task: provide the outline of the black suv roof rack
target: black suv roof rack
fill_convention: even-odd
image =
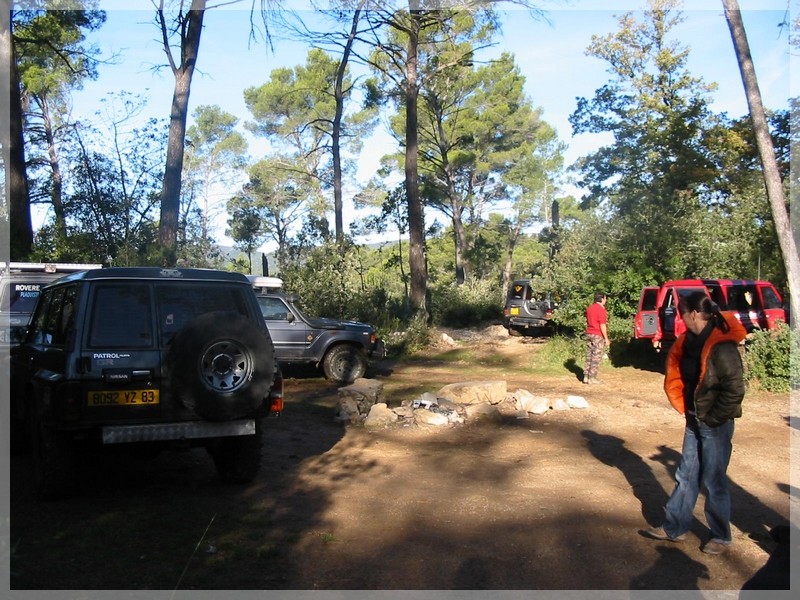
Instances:
[[[220,281],[229,282],[250,283],[246,276],[237,272],[220,271],[211,269],[185,268],[139,267],[108,267],[110,268],[94,269],[72,274],[62,280],[67,281],[105,279],[141,279],[164,280],[176,279],[185,280]]]

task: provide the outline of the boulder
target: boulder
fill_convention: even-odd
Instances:
[[[583,409],[589,407],[588,401],[582,396],[568,395],[566,399],[567,404],[572,408]]]
[[[562,398],[557,398],[559,399],[554,400],[552,404],[552,409],[556,411],[570,410],[570,407],[566,400]]]
[[[357,423],[361,421],[363,417],[359,411],[358,403],[352,397],[342,397],[340,396],[338,400],[336,412],[333,420],[344,423]]]
[[[350,385],[338,389],[339,400],[340,404],[344,398],[353,400],[358,405],[358,411],[362,416],[368,414],[371,407],[375,404],[383,401],[383,383],[377,380],[360,378],[356,380]]]
[[[489,419],[498,419],[501,415],[496,405],[488,403],[482,403],[478,404],[473,404],[466,406],[466,414],[467,420],[474,421],[472,420]]]
[[[437,397],[445,398],[457,404],[464,405],[472,405],[486,403],[494,405],[498,404],[504,400],[507,394],[507,385],[506,381],[468,381],[450,384],[441,388],[437,394]]]
[[[414,420],[417,425],[440,426],[448,425],[450,421],[446,415],[423,408],[414,410]]]
[[[398,415],[393,411],[384,403],[376,403],[371,407],[369,412],[364,421],[364,427],[384,427],[392,424],[398,420]]]
[[[548,398],[540,396],[535,396],[528,391],[523,389],[519,389],[512,395],[515,398],[516,406],[519,410],[538,415],[546,413],[550,408],[550,401]]]

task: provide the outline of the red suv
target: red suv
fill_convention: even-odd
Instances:
[[[732,311],[749,332],[758,329],[770,329],[787,320],[781,296],[773,284],[766,281],[750,280],[698,279],[668,281],[659,286],[645,287],[642,291],[637,312],[634,318],[634,338],[639,339],[650,339],[656,344],[662,341],[668,342],[675,339],[687,329],[677,310],[679,298],[696,291],[702,291],[709,295],[723,310]]]

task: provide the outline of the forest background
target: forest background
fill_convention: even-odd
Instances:
[[[583,311],[595,290],[609,292],[612,338],[626,341],[641,288],[669,279],[699,277],[769,279],[787,295],[787,280],[749,116],[713,111],[714,84],[689,72],[690,51],[674,33],[687,16],[678,0],[649,0],[636,10],[618,14],[615,31],[598,31],[584,51],[604,65],[608,80],[590,96],[578,98],[569,119],[574,134],[595,134],[603,144],[565,165],[566,144],[525,90],[525,79],[513,53],[491,51],[501,38],[501,7],[515,7],[514,18],[530,19],[532,33],[559,3],[481,2],[451,6],[359,1],[332,3],[312,11],[271,10],[281,3],[253,3],[242,32],[279,52],[281,43],[304,44],[308,52],[293,65],[272,70],[264,83],[241,90],[249,115],[233,115],[201,97],[188,104],[193,67],[203,54],[202,13],[219,8],[205,2],[152,2],[152,36],[164,44],[164,70],[176,77],[172,112],[140,123],[148,101],[142,90],[114,89],[95,120],[75,119],[72,100],[88,82],[98,80],[100,65],[122,59],[90,41],[107,19],[101,4],[88,0],[18,3],[9,15],[20,89],[27,213],[3,202],[11,231],[13,260],[105,263],[113,266],[159,264],[259,271],[250,259],[267,241],[274,250],[273,274],[279,274],[312,313],[371,321],[385,332],[404,329],[423,337],[429,324],[467,326],[498,317],[510,280],[526,276],[559,303],[557,318],[565,327],[580,330]],[[785,107],[768,110],[772,139],[788,199],[791,184],[790,147],[797,135],[795,98],[787,98]],[[353,184],[366,138],[382,126],[392,142],[369,181]],[[789,53],[796,48],[797,22],[788,5],[785,15],[773,25]],[[232,239],[243,254],[232,260],[220,248],[220,237]],[[18,217],[30,235],[26,244],[14,245]],[[345,231],[344,211],[357,212]],[[259,139],[255,153],[248,145],[247,137]],[[214,224],[225,222],[224,236]]]

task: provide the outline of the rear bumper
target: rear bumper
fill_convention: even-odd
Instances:
[[[532,327],[549,327],[551,322],[549,319],[541,318],[511,317],[506,319],[506,327],[521,327],[525,328]]]
[[[251,419],[242,419],[233,421],[219,422],[200,421],[131,425],[105,426],[101,428],[103,444],[162,441],[226,437],[249,435],[255,434],[255,421]]]

